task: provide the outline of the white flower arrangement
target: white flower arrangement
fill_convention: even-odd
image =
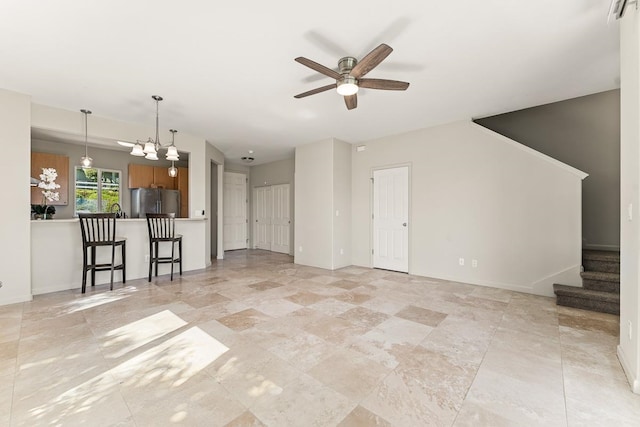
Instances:
[[[46,206],[50,203],[59,200],[59,193],[56,189],[60,188],[60,185],[55,182],[58,175],[55,168],[42,168],[42,174],[40,174],[40,180],[38,187],[42,189],[43,201],[42,205],[32,205],[32,211],[34,214],[47,216],[47,214],[51,215],[55,213],[55,206]]]
[[[59,192],[53,190],[60,188],[60,184],[54,183],[58,175],[55,168],[42,168],[42,174],[40,174],[40,179],[41,181],[38,185],[38,187],[43,189],[42,193],[43,195],[43,204],[46,206],[47,202],[59,201]]]

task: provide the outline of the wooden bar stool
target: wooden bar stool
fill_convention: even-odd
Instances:
[[[171,263],[171,281],[173,280],[174,264],[178,262],[180,275],[182,275],[182,235],[175,234],[175,213],[161,214],[156,214],[146,213],[149,236],[150,254],[149,274],[148,279],[150,283],[152,276],[152,268],[155,263],[155,276],[158,277],[158,264],[163,263]],[[159,246],[160,242],[171,242],[171,257],[159,257]],[[178,258],[175,257],[175,243],[178,243]]]
[[[122,283],[126,283],[126,238],[120,237],[116,237],[116,213],[80,213],[79,218],[81,227],[83,246],[83,264],[82,293],[85,293],[86,287],[87,271],[91,269],[91,285],[95,287],[95,271],[111,271],[110,284],[110,290],[113,290],[114,270],[122,270]],[[111,262],[98,264],[96,262],[96,247],[111,247]],[[121,248],[121,263],[116,265],[115,256],[115,251],[118,246]],[[90,263],[88,261],[88,249],[91,252]]]

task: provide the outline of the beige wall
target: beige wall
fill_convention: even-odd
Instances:
[[[334,140],[333,149],[333,234],[333,268],[336,269],[351,265],[351,177],[352,173],[351,166],[351,145],[342,141]]]
[[[640,21],[638,13],[631,7],[621,20],[621,170],[621,269],[620,286],[620,344],[618,348],[618,355],[634,392],[640,393],[640,293],[639,289],[640,277],[640,227],[639,223],[640,207],[640,71]],[[628,213],[630,207],[633,212],[630,218]]]
[[[613,90],[476,120],[480,124],[589,174],[583,183],[583,227],[583,243],[585,247],[596,249],[619,249],[620,237],[620,90]]]
[[[30,225],[30,189],[28,182],[30,175],[30,116],[31,100],[29,96],[0,89],[0,147],[6,160],[0,170],[0,179],[3,183],[5,204],[0,215],[0,234],[3,247],[3,254],[0,258],[0,305],[31,300],[31,271],[30,254],[31,250]],[[50,249],[55,251],[55,246]]]
[[[257,187],[282,184],[290,184],[290,216],[291,220],[290,235],[290,254],[294,255],[295,233],[295,217],[294,213],[295,201],[295,158],[290,158],[251,167],[250,180],[249,200],[251,213],[249,221],[250,224],[255,224],[255,208],[253,205],[253,190]],[[253,238],[253,225],[251,228],[251,247],[256,247]]]
[[[295,154],[295,240],[294,257],[295,263],[329,269],[333,267],[333,241],[332,237],[333,223],[333,139],[326,140],[297,147]]]
[[[410,189],[409,270],[413,274],[547,295],[552,295],[553,282],[580,285],[581,243],[580,193],[582,173],[471,122],[459,122],[366,142],[366,151],[352,153],[352,219],[353,265],[371,266],[371,178],[373,169],[403,164],[410,164]],[[459,266],[458,258],[466,258],[465,266]],[[472,268],[471,259],[478,260],[478,268]]]

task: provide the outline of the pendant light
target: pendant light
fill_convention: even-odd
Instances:
[[[167,152],[166,159],[172,161],[171,166],[168,170],[169,177],[176,177],[178,172],[177,168],[175,168],[174,161],[179,160],[177,150],[175,146],[175,134],[178,131],[174,129],[169,129],[172,134],[172,144],[168,147]]]
[[[84,114],[84,118],[85,142],[85,155],[81,159],[81,166],[84,170],[84,168],[91,168],[93,160],[92,158],[88,156],[88,135],[87,122],[88,124],[87,118],[89,114],[93,114],[90,110],[84,109],[79,110]]]
[[[130,155],[144,157],[149,160],[158,160],[158,153],[161,148],[166,148],[160,143],[159,132],[159,102],[163,100],[162,96],[154,95],[152,97],[156,104],[155,140],[149,137],[146,142],[138,141],[133,146]],[[167,150],[166,157],[167,160],[177,161],[179,158],[178,152],[173,141],[170,146],[166,146]],[[119,144],[126,146],[132,146],[125,142],[125,143],[118,141]],[[171,132],[175,132],[172,129]]]

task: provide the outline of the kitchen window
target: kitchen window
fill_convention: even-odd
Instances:
[[[82,213],[89,213],[108,212],[113,204],[121,204],[121,190],[120,183],[121,171],[96,168],[83,168],[77,165],[75,168],[75,214]]]

